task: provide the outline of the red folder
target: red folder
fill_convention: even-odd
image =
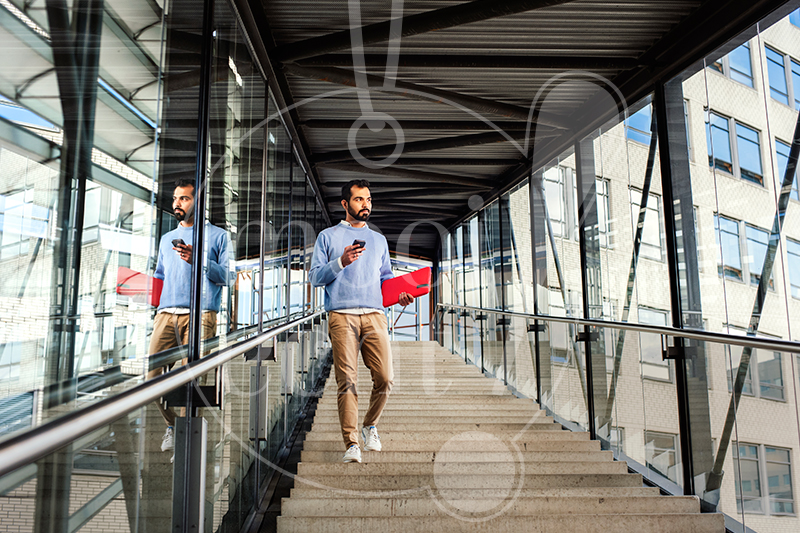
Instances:
[[[160,297],[163,287],[163,280],[158,279],[130,269],[125,267],[118,267],[118,275],[116,287],[116,293],[125,296],[140,296],[143,301],[147,296],[146,301],[156,308],[159,305]]]
[[[431,267],[426,267],[407,274],[389,279],[383,282],[382,286],[383,306],[389,307],[398,303],[400,294],[404,292],[416,297],[418,297],[429,293],[431,281]]]

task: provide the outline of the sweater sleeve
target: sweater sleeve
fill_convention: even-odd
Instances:
[[[312,285],[316,287],[325,286],[333,282],[338,274],[343,270],[339,262],[337,257],[330,259],[329,242],[326,233],[320,233],[315,243],[309,275]]]
[[[382,262],[380,269],[380,280],[382,284],[385,281],[394,277],[391,267],[390,256],[387,242],[384,238],[383,243],[384,246]]]
[[[163,245],[162,247],[160,242],[158,253],[158,257],[156,266],[155,271],[153,277],[157,279],[163,280],[165,279],[164,268]]]
[[[234,278],[232,270],[230,268],[228,239],[227,234],[223,232],[216,240],[214,249],[209,256],[207,267],[207,274],[209,281],[220,286],[227,286],[231,284]]]

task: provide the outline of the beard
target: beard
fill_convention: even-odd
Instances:
[[[193,214],[193,209],[190,209],[189,212],[185,212],[183,209],[177,208],[173,212],[174,217],[180,222],[190,219]]]
[[[360,221],[365,222],[369,219],[371,212],[370,210],[364,209],[360,212],[356,212],[351,209],[349,205],[348,206],[347,211],[353,218]]]

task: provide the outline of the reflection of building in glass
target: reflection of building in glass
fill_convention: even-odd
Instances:
[[[659,152],[655,147],[653,97],[632,104],[628,116],[597,131],[580,145],[593,154],[593,165],[580,169],[573,148],[533,173],[531,179],[506,194],[452,232],[442,254],[443,302],[563,317],[585,317],[672,327],[665,212]],[[683,321],[706,331],[746,336],[761,282],[766,282],[766,297],[757,312],[759,337],[791,340],[790,326],[800,314],[800,206],[796,176],[785,191],[789,199],[778,240],[772,234],[800,101],[800,24],[796,13],[717,57],[707,59],[706,68],[687,73],[682,79],[682,101],[670,103],[682,111],[688,171],[682,186],[690,188],[692,204],[688,225],[675,218],[682,237],[690,230],[695,248],[678,252],[693,255],[696,264],[681,262],[681,280],[696,279],[695,306]],[[799,527],[794,505],[800,460],[796,426],[798,358],[767,350],[705,342],[698,357],[703,363],[691,382],[706,405],[711,443],[695,441],[695,474],[711,471],[743,351],[750,359],[737,414],[737,429],[725,456],[719,508],[728,514],[747,513],[747,525],[758,531],[786,531]],[[592,349],[602,351],[607,381],[594,410],[609,410],[605,416],[598,415],[598,434],[629,457],[676,484],[683,483],[676,401],[676,362],[663,359],[662,336],[606,329]],[[575,341],[576,327],[552,322],[538,331],[543,403],[567,421],[586,427],[584,343]],[[507,367],[487,365],[493,373],[513,372],[521,377],[514,386],[535,397],[537,392],[525,378],[529,341],[513,343],[513,357],[508,353],[509,339],[520,333],[489,311],[483,325],[488,329],[505,331]],[[479,279],[462,279],[461,269],[470,270],[473,260],[463,257],[464,231],[477,232],[482,253]],[[444,344],[471,358],[458,336],[471,317],[451,317],[454,338],[445,330]],[[588,273],[581,263],[581,226],[585,226]],[[588,279],[588,315],[584,315],[582,272]],[[775,256],[768,280],[762,280],[766,259]],[[482,304],[463,301],[479,291]],[[484,342],[484,363],[493,361]]]

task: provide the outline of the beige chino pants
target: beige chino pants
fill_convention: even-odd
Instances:
[[[329,320],[329,334],[332,344],[334,370],[338,389],[338,411],[345,448],[358,443],[358,399],[357,390],[358,368],[358,353],[360,349],[364,363],[370,371],[373,383],[369,406],[361,426],[377,425],[379,418],[386,403],[393,384],[393,370],[391,348],[389,343],[388,326],[385,315],[379,312],[361,315],[340,313],[332,311]]]
[[[151,338],[149,354],[154,354],[178,346],[188,344],[190,314],[176,314],[165,312],[156,314]],[[201,319],[202,339],[212,338],[215,334],[217,322],[217,312],[211,311],[204,311]],[[176,412],[165,406],[161,398],[156,404],[167,426],[175,426]],[[168,367],[159,367],[147,372],[146,380],[152,379],[170,370],[186,364],[186,358]],[[201,356],[205,355],[204,351]]]

